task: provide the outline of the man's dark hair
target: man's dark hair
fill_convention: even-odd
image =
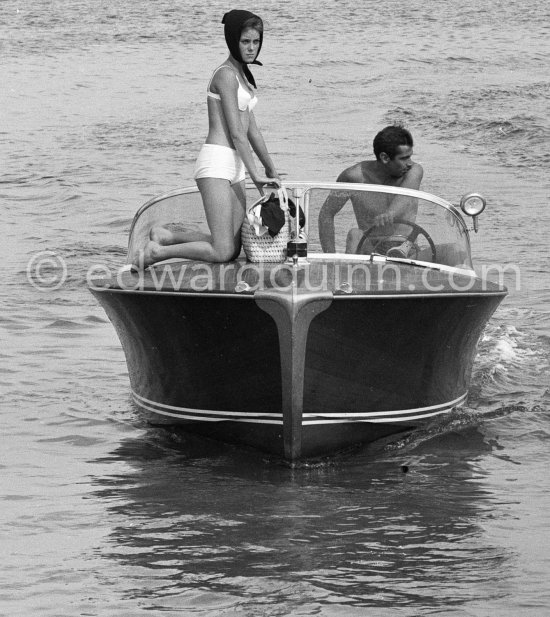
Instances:
[[[377,160],[380,160],[380,154],[384,152],[392,159],[396,156],[399,146],[406,146],[413,147],[413,139],[411,134],[408,130],[401,126],[395,125],[390,125],[381,130],[375,137],[373,141],[373,149]]]

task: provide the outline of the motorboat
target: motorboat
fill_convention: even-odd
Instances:
[[[311,182],[285,182],[289,197],[305,218],[300,227],[296,217],[290,220],[291,236],[283,262],[249,262],[243,252],[235,262],[215,263],[173,259],[136,270],[122,264],[116,273],[105,268],[89,278],[89,286],[116,329],[126,357],[133,401],[151,424],[170,424],[209,438],[256,448],[293,463],[306,459],[330,456],[342,450],[417,428],[466,404],[477,344],[488,321],[507,293],[505,286],[476,273],[472,265],[469,224],[476,228],[486,201],[477,193],[465,195],[459,206],[426,192],[379,185]],[[194,186],[176,190],[147,201],[136,213],[129,234],[128,256],[146,244],[152,227],[207,230],[200,194]],[[407,204],[408,214],[386,225],[360,230],[357,211],[371,204],[389,203],[396,198]],[[327,206],[337,200],[344,204],[331,220],[326,217]],[[258,197],[256,188],[247,186],[249,203]]]

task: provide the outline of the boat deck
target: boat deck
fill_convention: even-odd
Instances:
[[[193,261],[174,261],[161,263],[143,271],[122,270],[115,276],[93,279],[95,290],[154,293],[231,294],[249,296],[260,290],[277,290],[302,294],[324,292],[329,292],[335,297],[402,295],[458,295],[462,294],[505,295],[505,289],[500,285],[472,275],[469,270],[429,267],[401,261],[339,260],[317,259],[297,264],[290,263],[250,263],[242,259],[227,263],[215,264]]]

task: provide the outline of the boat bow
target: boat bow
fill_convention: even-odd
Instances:
[[[315,316],[324,311],[331,305],[334,296],[330,291],[299,293],[294,283],[290,293],[275,289],[260,290],[255,293],[254,298],[257,305],[272,317],[276,324],[278,332],[281,363],[283,436],[285,458],[292,460],[299,458],[302,448],[302,419],[304,395],[304,373],[307,338],[311,322]]]

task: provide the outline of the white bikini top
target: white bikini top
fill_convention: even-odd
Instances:
[[[258,102],[258,98],[250,93],[242,84],[237,74],[235,74],[238,84],[238,89],[237,93],[238,101],[238,107],[240,111],[252,110]],[[207,97],[218,100],[222,100],[219,94],[210,91],[210,87],[212,80],[216,72],[222,68],[227,68],[233,70],[227,65],[220,65],[213,73],[207,88]]]

